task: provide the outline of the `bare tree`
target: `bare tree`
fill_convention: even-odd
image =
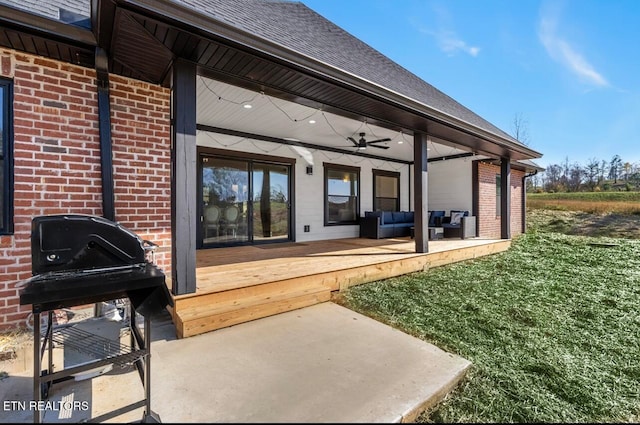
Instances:
[[[570,168],[568,177],[567,186],[567,190],[576,192],[580,190],[583,182],[585,173],[583,167],[578,163],[573,163]]]
[[[605,176],[607,172],[608,164],[606,160],[602,160],[601,163],[599,171],[598,184],[599,185],[603,183]]]
[[[557,192],[563,189],[562,181],[562,177],[563,167],[556,164],[552,164],[547,167],[545,171],[546,180],[544,189],[548,192]]]
[[[568,156],[566,156],[564,162],[565,163],[561,166],[562,168],[561,182],[565,188],[569,188],[570,170],[569,161]]]
[[[525,145],[529,145],[530,141],[529,131],[528,126],[528,122],[522,113],[516,113],[513,120],[512,125],[513,135],[515,139],[519,141]]]
[[[618,182],[617,181],[621,173],[622,161],[619,155],[615,154],[617,155],[614,155],[609,165],[609,173],[608,175],[609,179],[613,179],[614,180],[614,184]]]
[[[598,183],[598,177],[600,166],[599,160],[595,158],[590,158],[585,168],[586,176],[586,180],[589,190],[593,190]]]
[[[625,181],[627,182],[629,181],[629,177],[632,169],[632,165],[630,162],[626,162],[622,165],[622,169],[624,170],[625,177]]]

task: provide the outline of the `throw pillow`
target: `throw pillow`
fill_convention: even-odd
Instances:
[[[462,217],[464,216],[464,212],[453,212],[452,211],[451,216],[450,224],[455,225],[459,225]]]

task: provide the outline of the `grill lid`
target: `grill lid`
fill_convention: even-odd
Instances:
[[[35,217],[32,221],[31,238],[32,262],[32,271],[34,275],[49,272],[82,270],[144,264],[146,260],[143,240],[134,233],[116,223],[101,217],[75,214],[77,215],[55,215]]]

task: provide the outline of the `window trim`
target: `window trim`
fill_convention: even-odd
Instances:
[[[3,163],[3,187],[0,187],[2,194],[2,219],[0,222],[0,235],[11,235],[14,231],[14,225],[13,220],[14,210],[13,187],[14,189],[13,170],[14,166],[13,155],[13,81],[5,78],[0,78],[0,85],[3,89],[3,94],[0,99],[3,107],[2,116],[3,123],[2,132],[2,154],[0,154],[0,159]]]
[[[380,176],[396,178],[397,182],[397,190],[396,207],[395,211],[400,211],[401,197],[401,186],[400,181],[401,173],[399,172],[376,169],[373,169],[373,200],[372,205],[374,212],[376,209],[376,181],[376,177]]]
[[[361,196],[361,171],[360,167],[357,167],[339,164],[327,163],[323,163],[324,173],[324,196],[323,200],[324,206],[324,226],[338,226],[357,225],[359,224]],[[357,191],[356,196],[357,200],[356,205],[356,219],[352,221],[334,222],[329,222],[328,217],[329,217],[328,188],[328,176],[329,170],[356,173],[357,179]]]

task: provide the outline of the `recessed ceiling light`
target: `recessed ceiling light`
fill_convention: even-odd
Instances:
[[[316,122],[316,121],[312,119],[308,121],[310,125],[311,124],[315,124]]]
[[[245,104],[242,106],[246,109],[251,109],[252,107],[252,105],[250,104]]]
[[[403,144],[403,140],[399,140],[398,143],[399,144]]]

